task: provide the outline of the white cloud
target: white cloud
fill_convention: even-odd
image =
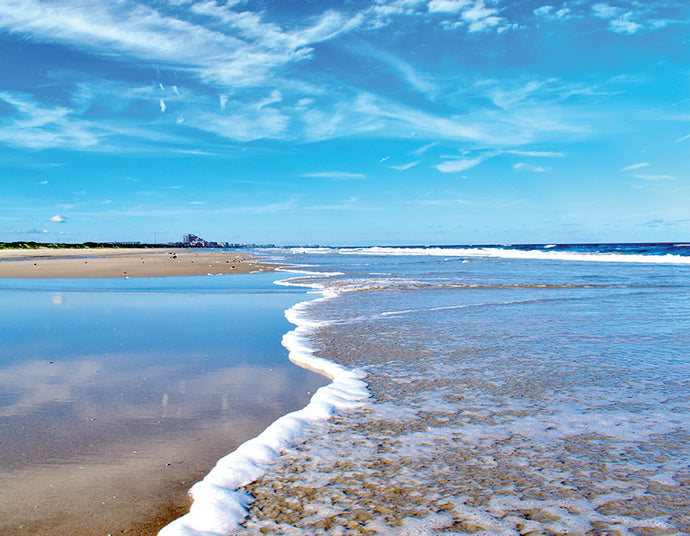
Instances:
[[[391,16],[414,15],[419,15],[418,6],[426,4],[427,0],[390,0],[384,3],[384,0],[377,0],[377,5],[373,6],[367,10],[366,14],[373,17],[373,21],[370,21],[370,25],[375,29],[387,26],[391,21]]]
[[[364,115],[391,122],[391,129],[397,131],[400,137],[400,127],[404,126],[411,131],[427,133],[434,137],[450,139],[467,139],[475,141],[491,142],[496,139],[494,135],[484,131],[482,127],[468,125],[466,121],[445,117],[438,117],[428,113],[379,98],[371,94],[366,93],[359,96],[352,110]],[[380,130],[384,130],[386,126],[382,125]]]
[[[556,17],[559,19],[564,20],[571,18],[572,12],[573,11],[569,8],[561,8],[563,9],[559,9],[556,13]]]
[[[462,10],[471,4],[471,0],[431,0],[428,5],[429,12],[456,13]]]
[[[86,148],[98,144],[98,137],[92,124],[79,118],[74,110],[61,106],[48,107],[34,101],[31,96],[17,93],[5,92],[0,92],[0,101],[4,102],[13,108],[15,112],[11,118],[4,120],[0,119],[0,141],[13,146],[20,146],[35,149],[42,149],[47,147],[62,146],[73,148]]]
[[[262,108],[271,104],[278,103],[282,101],[282,93],[276,89],[271,92],[270,96],[269,96],[263,100],[256,104],[256,108],[260,110]]]
[[[545,5],[533,10],[533,14],[538,17],[551,21],[566,21],[575,17],[575,15],[570,7],[563,7],[557,10],[552,5]]]
[[[519,155],[521,156],[534,157],[557,158],[562,158],[566,156],[566,153],[561,152],[543,151],[516,150],[508,150],[504,153]]]
[[[534,95],[539,95],[541,90],[547,86],[552,80],[534,80],[525,82],[520,85],[507,86],[505,85],[499,86],[487,91],[487,95],[497,107],[505,109],[528,99]]]
[[[675,140],[677,142],[682,142],[687,140],[690,139],[690,134],[683,136]]]
[[[618,170],[620,172],[625,172],[640,169],[649,166],[650,164],[646,162],[642,162],[644,163],[640,163],[629,165]]]
[[[517,80],[514,87],[501,87],[498,82],[491,92],[475,88],[461,73],[447,78],[430,76],[411,59],[385,52],[375,53],[405,84],[431,100],[454,93],[440,106],[402,104],[410,92],[389,92],[401,101],[359,92],[355,85],[340,81],[336,90],[323,76],[324,88],[304,81],[278,78],[289,74],[285,66],[312,58],[314,44],[331,39],[360,25],[363,16],[350,16],[330,11],[295,24],[266,22],[267,15],[232,9],[238,4],[204,0],[175,9],[139,0],[123,0],[108,3],[89,0],[9,0],[0,3],[0,31],[21,32],[33,41],[65,44],[93,53],[163,65],[178,72],[181,79],[191,76],[220,87],[195,91],[196,83],[183,86],[185,95],[181,100],[179,89],[165,73],[156,82],[141,88],[130,88],[126,96],[94,91],[94,95],[80,104],[80,109],[40,105],[36,117],[54,112],[53,119],[38,128],[22,123],[23,134],[17,137],[18,125],[0,124],[0,142],[36,147],[66,146],[75,147],[103,146],[114,134],[122,132],[124,123],[115,114],[98,123],[83,120],[81,114],[94,102],[107,102],[124,111],[133,99],[146,99],[153,113],[157,100],[163,113],[172,105],[178,122],[191,127],[165,131],[169,123],[158,120],[138,128],[137,138],[161,145],[166,133],[176,148],[187,147],[195,129],[213,133],[231,140],[243,142],[265,138],[286,140],[303,139],[311,141],[373,132],[398,138],[418,135],[422,139],[468,140],[489,146],[513,146],[534,142],[539,132],[575,131],[560,118],[574,109],[551,106],[558,99],[552,81]],[[424,20],[455,19],[472,33],[505,27],[501,3],[491,0],[392,0],[376,4],[407,15],[423,15]],[[452,110],[465,110],[489,96],[504,112],[477,105],[471,113],[452,115]],[[543,6],[536,11],[558,13],[552,6]],[[93,89],[93,82],[83,89]]]
[[[668,19],[653,19],[648,21],[647,20],[648,27],[653,30],[662,29],[672,24],[681,23],[683,21]]]
[[[498,27],[501,32],[519,27],[515,24],[507,24],[504,18],[498,16],[498,9],[491,7],[487,7],[484,0],[431,0],[428,5],[428,11],[431,13],[441,13],[457,15],[460,19],[452,20],[445,20],[441,22],[442,27],[448,30],[453,30],[466,25],[469,33],[475,33]]]
[[[362,51],[364,56],[376,58],[384,63],[400,74],[403,80],[412,88],[424,95],[432,98],[437,94],[438,90],[435,84],[428,79],[428,77],[395,55],[369,47]]]
[[[411,168],[416,166],[422,162],[420,161],[414,161],[406,164],[390,166],[393,169],[401,171],[407,170]]]
[[[448,160],[434,167],[439,171],[445,173],[455,173],[467,170],[472,168],[483,162],[485,159],[481,157],[480,158],[468,159]]]
[[[632,35],[638,32],[642,27],[642,25],[632,20],[633,14],[629,12],[622,16],[609,22],[609,27],[613,32],[621,34]]]
[[[471,33],[484,31],[485,30],[499,25],[504,20],[496,15],[498,11],[494,8],[487,8],[482,0],[478,0],[473,6],[462,13],[463,20],[469,24],[469,32]]]
[[[650,18],[653,14],[671,6],[653,2],[644,3],[640,2],[628,2],[628,9],[617,6],[613,6],[607,3],[600,2],[592,6],[591,10],[593,16],[600,19],[609,21],[608,28],[615,33],[626,35],[633,35],[645,30],[657,30],[665,28],[671,24],[684,23],[682,19],[678,20],[666,18]]]
[[[64,223],[65,221],[65,219],[58,214],[56,214],[48,219],[49,222],[54,223]]]
[[[533,14],[537,15],[538,16],[544,16],[548,15],[553,12],[554,8],[553,6],[549,5],[545,5],[540,7],[533,10]]]
[[[615,7],[605,3],[597,3],[592,6],[592,12],[595,17],[602,19],[611,19],[616,17],[623,11],[620,7]]]
[[[418,156],[423,154],[429,149],[439,144],[439,142],[433,142],[428,144],[427,144],[411,152],[413,153],[410,154],[416,155]]]
[[[648,174],[635,174],[634,177],[640,179],[650,181],[676,180],[677,178],[676,176],[665,174],[654,175]]]
[[[195,73],[204,81],[236,87],[256,87],[271,79],[275,69],[288,63],[301,61],[311,57],[310,45],[333,38],[358,26],[362,21],[361,15],[349,18],[330,10],[307,26],[286,30],[273,23],[264,22],[259,14],[234,11],[227,5],[205,2],[191,6],[192,14],[185,8],[176,9],[171,16],[135,0],[124,0],[120,2],[95,2],[88,0],[4,0],[0,5],[0,29],[30,35],[33,40],[64,43],[98,53],[165,62]],[[213,20],[203,20],[204,16]]]
[[[517,170],[521,170],[533,172],[537,173],[541,173],[551,171],[551,168],[544,167],[531,165],[523,162],[520,162],[513,165],[513,168]]]
[[[306,210],[318,211],[321,210],[331,211],[338,210],[356,210],[360,211],[365,210],[377,210],[378,207],[366,207],[358,203],[358,198],[353,196],[346,199],[335,203],[300,207]]]
[[[237,110],[237,113],[222,115],[203,113],[185,121],[186,124],[201,130],[214,133],[224,138],[242,142],[247,142],[265,138],[274,139],[281,139],[285,137],[290,118],[279,110],[268,107],[257,109],[253,107],[245,107]]]
[[[322,172],[309,173],[300,175],[300,177],[309,178],[323,178],[335,180],[356,180],[365,179],[366,175],[360,173],[356,173],[336,171],[324,171]]]

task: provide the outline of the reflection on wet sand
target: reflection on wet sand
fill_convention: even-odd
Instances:
[[[95,359],[51,365],[36,361],[14,366],[0,373],[0,388],[4,394],[11,391],[13,400],[1,408],[0,488],[3,496],[0,506],[0,524],[2,535],[27,534],[98,534],[119,533],[138,521],[164,517],[149,533],[153,534],[165,522],[183,513],[188,488],[205,474],[219,458],[259,432],[279,416],[306,404],[314,390],[325,383],[322,378],[288,364],[279,367],[239,366],[218,370],[185,380],[177,379],[175,370],[150,370],[110,371]],[[142,393],[139,381],[142,376],[149,378],[146,393]]]
[[[311,394],[328,380],[290,364],[279,340],[290,327],[283,314],[286,308],[303,299],[303,293],[274,286],[275,274],[204,278],[165,278],[146,280],[87,280],[0,281],[0,515],[0,533],[4,536],[104,536],[108,534],[152,535],[188,508],[187,490],[213,467],[217,460],[263,430],[278,417],[308,404]]]

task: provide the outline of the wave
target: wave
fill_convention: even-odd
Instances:
[[[337,248],[328,251],[346,255],[406,256],[473,257],[487,257],[513,259],[530,259],[564,261],[591,262],[639,263],[650,264],[690,264],[690,257],[668,253],[662,254],[620,253],[592,251],[567,251],[550,249],[546,250],[532,249],[527,250],[519,249],[507,249],[495,247],[460,248],[444,247],[422,247],[418,248],[373,246],[364,248]],[[323,248],[312,250],[308,248],[300,248],[298,253],[324,253]]]
[[[336,413],[360,407],[369,396],[366,384],[363,380],[366,374],[359,369],[350,369],[314,355],[315,350],[309,346],[309,334],[326,323],[310,321],[303,313],[313,303],[337,297],[337,293],[327,291],[324,286],[314,282],[307,283],[290,279],[275,282],[282,285],[311,287],[322,294],[321,298],[299,303],[285,311],[286,318],[297,327],[283,336],[282,343],[288,350],[290,360],[297,365],[321,374],[331,379],[332,383],[317,390],[306,407],[283,416],[270,425],[258,436],[245,442],[234,451],[219,460],[213,469],[190,489],[189,494],[193,500],[189,513],[177,519],[159,531],[158,536],[219,536],[238,530],[248,513],[248,508],[254,497],[240,489],[262,477],[272,464],[276,462],[284,449],[304,441],[310,429],[315,423],[327,420]],[[326,277],[338,274],[332,273],[318,273],[293,270],[298,273]]]

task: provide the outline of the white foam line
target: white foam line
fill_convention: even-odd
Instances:
[[[561,251],[521,250],[494,248],[401,248],[390,247],[372,247],[368,248],[337,249],[340,254],[358,255],[425,256],[460,257],[481,257],[530,259],[593,262],[610,262],[656,264],[690,264],[690,257],[669,254],[663,255],[653,255],[610,253],[581,253]]]
[[[548,300],[519,300],[517,301],[493,302],[447,306],[419,309],[413,309],[383,312],[378,315],[373,316],[372,318],[403,315],[408,314],[420,313],[441,311],[450,310],[491,306],[511,305],[515,305],[545,301]]]
[[[308,334],[326,323],[310,321],[301,314],[311,303],[336,298],[336,293],[327,292],[322,284],[312,283],[305,285],[319,290],[324,296],[315,300],[299,303],[285,311],[286,318],[297,327],[283,336],[282,343],[289,351],[289,359],[298,365],[329,377],[333,382],[317,390],[306,407],[283,416],[273,423],[258,436],[245,442],[233,452],[220,459],[211,471],[191,488],[189,493],[193,500],[189,513],[174,521],[159,531],[158,536],[222,536],[237,530],[245,519],[254,497],[240,489],[263,476],[278,459],[282,450],[305,440],[308,432],[315,423],[327,420],[336,413],[360,407],[369,396],[366,384],[363,380],[365,373],[357,369],[352,370],[314,355],[314,351],[308,344]],[[276,282],[283,285],[294,285],[288,280]],[[334,274],[313,274],[309,275],[329,276]]]

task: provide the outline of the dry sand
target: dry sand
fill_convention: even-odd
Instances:
[[[100,278],[133,277],[188,276],[195,275],[245,273],[272,271],[277,265],[268,263],[258,262],[250,255],[219,250],[175,249],[57,249],[42,248],[34,250],[0,250],[0,278]]]

